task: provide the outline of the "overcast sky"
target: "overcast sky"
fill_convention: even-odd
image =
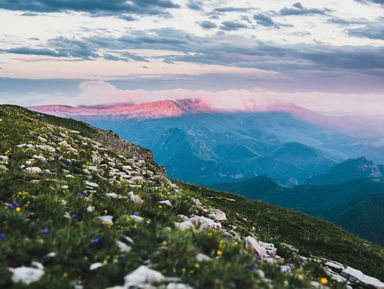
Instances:
[[[142,102],[154,98],[184,97],[203,94],[217,98],[224,94],[236,98],[270,98],[273,94],[273,101],[289,102],[319,111],[333,113],[365,113],[384,114],[384,0],[325,0],[321,1],[251,0],[228,1],[224,0],[52,0],[0,0],[0,102],[27,105],[56,103],[75,104],[89,104],[122,101],[137,101],[138,91],[143,95]],[[94,92],[94,86],[98,89],[98,96],[93,99],[89,95]]]

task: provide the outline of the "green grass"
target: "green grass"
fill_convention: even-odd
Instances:
[[[7,170],[0,170],[0,234],[6,234],[0,241],[0,288],[71,288],[80,283],[86,288],[95,289],[123,285],[125,275],[144,263],[168,277],[175,277],[195,288],[277,288],[311,288],[308,280],[317,280],[325,275],[319,263],[301,264],[297,255],[283,243],[291,244],[299,249],[301,255],[314,255],[333,259],[361,269],[366,273],[380,278],[384,277],[383,269],[379,266],[384,260],[383,250],[355,237],[329,224],[297,213],[241,198],[233,195],[214,192],[203,188],[180,184],[181,190],[174,190],[161,174],[161,169],[150,161],[151,157],[148,151],[121,142],[110,133],[97,130],[84,123],[37,114],[14,106],[0,106],[0,155],[9,157]],[[204,215],[204,208],[220,208],[228,215],[228,220],[222,223],[226,231],[235,230],[243,236],[252,234],[261,240],[274,242],[280,255],[296,266],[292,274],[281,274],[278,264],[267,264],[248,252],[241,241],[225,237],[221,231],[209,230],[201,232],[196,230],[180,231],[174,228],[174,222],[180,222],[178,215]],[[132,157],[143,159],[147,162],[140,170],[144,175],[149,170],[159,175],[138,187],[132,187],[123,182],[110,183],[108,158],[115,160],[118,170]],[[33,261],[43,263],[45,274],[41,280],[29,285],[13,284],[8,267],[30,266]],[[61,134],[67,134],[66,142],[78,151],[77,157],[64,147],[52,154],[38,147],[43,136],[52,145],[60,143]],[[49,170],[50,174],[27,175],[21,168],[32,156],[42,154],[48,161],[35,161],[34,165]],[[93,182],[98,182],[99,188],[92,190],[86,187],[87,176],[82,169],[96,162],[91,158],[95,151],[103,158],[97,166],[98,172],[91,172]],[[131,190],[145,201],[141,204],[135,204],[128,199],[117,200],[106,197],[111,192],[127,197]],[[117,240],[123,241],[125,235],[135,240],[130,253],[121,252],[116,244]],[[103,215],[112,215],[114,223],[111,227],[103,224],[96,218]],[[204,253],[213,259],[209,262],[196,262],[197,253]],[[136,212],[146,220],[142,223],[136,222],[129,216]],[[94,262],[104,263],[103,267],[93,271],[88,268]],[[15,146],[24,143],[35,144],[35,149],[19,148]],[[173,207],[159,206],[159,201],[169,199]],[[93,139],[102,143],[96,150]],[[331,288],[342,288],[341,285],[331,283]],[[198,198],[203,205],[196,205],[194,199]],[[258,270],[263,270],[265,277],[261,276]],[[79,135],[67,129],[79,131]],[[49,253],[55,253],[55,257],[49,257]]]

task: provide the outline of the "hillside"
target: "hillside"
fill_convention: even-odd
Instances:
[[[280,186],[268,177],[258,177],[236,183],[219,184],[213,187],[223,190],[234,192],[251,199],[260,200],[283,207],[306,213],[332,222],[363,238],[367,239],[375,243],[384,245],[384,229],[381,224],[384,224],[384,216],[381,212],[383,207],[382,199],[384,195],[384,184],[368,178],[354,180],[343,184],[325,185],[306,185],[289,188]]]
[[[351,235],[331,224],[297,213],[240,197],[180,183],[175,184],[164,176],[162,168],[154,163],[150,152],[122,140],[111,132],[99,130],[84,123],[38,114],[15,106],[0,106],[0,288],[104,288],[159,288],[176,289],[203,288],[345,288],[346,283],[354,288],[384,288],[384,283],[357,270],[384,280],[384,249]]]

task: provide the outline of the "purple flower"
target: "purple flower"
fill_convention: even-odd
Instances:
[[[257,254],[256,253],[255,257],[257,260],[261,260],[261,257]]]
[[[0,239],[4,239],[8,237],[7,236],[5,233],[0,233]]]
[[[91,243],[94,244],[98,244],[100,242],[101,238],[97,236],[91,240]]]
[[[133,213],[135,216],[139,216],[139,213],[140,212],[136,211]]]
[[[226,232],[224,232],[223,235],[224,238],[226,238],[230,237],[230,234]]]
[[[49,233],[49,229],[47,228],[45,228],[41,230],[41,233],[44,234],[48,234]]]
[[[21,205],[17,202],[15,201],[11,204],[7,204],[7,207],[10,209],[15,209],[15,208],[20,206]]]
[[[248,266],[248,268],[250,271],[254,271],[256,268],[257,267],[253,264],[252,264]]]
[[[77,194],[80,198],[84,198],[87,196],[85,194],[81,193],[77,193]]]

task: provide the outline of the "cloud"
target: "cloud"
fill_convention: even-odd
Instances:
[[[384,0],[356,0],[354,1],[366,3],[371,3],[384,5]]]
[[[283,16],[302,15],[327,15],[330,10],[328,9],[307,8],[305,8],[300,2],[296,2],[293,6],[289,8],[287,7],[282,8],[279,12],[280,15]]]
[[[279,28],[283,26],[286,27],[291,25],[277,23],[269,16],[268,15],[259,13],[260,14],[256,14],[252,17],[256,20],[256,23],[262,26],[266,27],[270,27]]]
[[[331,71],[339,71],[341,75],[348,70],[355,73],[384,75],[384,47],[378,46],[336,46],[321,44],[287,44],[283,46],[270,42],[263,42],[250,38],[231,35],[201,37],[181,30],[169,28],[164,28],[144,31],[137,30],[120,37],[93,36],[76,39],[60,37],[49,40],[45,47],[33,48],[13,48],[0,51],[6,53],[27,54],[61,57],[69,57],[89,60],[102,59],[115,60],[174,63],[179,62],[198,64],[215,65],[236,68],[255,68],[289,75],[296,74],[320,73],[327,74]],[[168,51],[165,55],[144,56],[139,53],[146,50],[155,51]],[[242,23],[226,23],[226,30],[234,30],[243,28]]]
[[[203,6],[202,1],[198,0],[189,0],[188,3],[187,7],[193,10],[200,11],[204,10],[203,9]]]
[[[246,24],[238,22],[239,21],[223,21],[220,27],[221,30],[228,31],[233,31],[241,29],[248,28],[248,26]]]
[[[305,108],[314,111],[325,113],[379,115],[383,113],[384,103],[384,99],[382,94],[375,94],[367,93],[363,94],[349,93],[327,93],[314,91],[310,92],[279,92],[262,88],[242,89],[229,89],[216,91],[212,91],[203,89],[198,90],[184,89],[147,90],[141,89],[120,89],[108,82],[98,81],[88,81],[80,84],[80,91],[75,95],[69,96],[64,94],[40,93],[35,93],[31,92],[15,96],[4,92],[0,93],[0,102],[27,105],[63,104],[74,105],[90,105],[124,103],[141,103],[162,100],[195,99],[201,100],[213,108],[223,110],[231,110],[248,111],[252,110],[261,111],[265,111],[277,104],[290,104]]]
[[[348,30],[348,34],[352,36],[368,38],[371,39],[384,40],[384,17],[380,17],[374,22],[372,22],[367,24],[362,27]]]
[[[200,22],[200,26],[205,29],[212,29],[217,27],[217,26],[214,22],[206,20],[207,21],[204,21]]]
[[[121,0],[108,1],[102,0],[35,0],[0,0],[0,8],[12,10],[43,13],[56,12],[66,12],[70,11],[83,12],[96,16],[111,15],[124,16],[125,14],[148,15],[167,15],[166,9],[179,8],[179,6],[170,0],[129,0],[131,1]]]

